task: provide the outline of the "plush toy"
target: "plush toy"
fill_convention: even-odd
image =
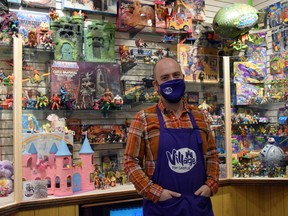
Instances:
[[[3,160],[5,161],[0,161],[0,197],[3,196],[9,196],[7,195],[13,192],[13,182],[12,178],[14,174],[14,169],[12,164],[13,163],[7,160]]]

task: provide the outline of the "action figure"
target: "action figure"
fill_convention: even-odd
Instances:
[[[118,111],[119,110],[120,110],[123,104],[123,100],[122,97],[117,94],[113,99],[113,103]]]
[[[58,111],[60,108],[60,101],[61,101],[57,94],[55,94],[51,97],[50,101],[51,105],[51,110],[57,109]]]
[[[49,101],[46,95],[43,95],[41,92],[40,96],[37,96],[36,110],[37,109],[43,109],[47,106]]]

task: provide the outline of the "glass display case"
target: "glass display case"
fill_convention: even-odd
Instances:
[[[224,57],[225,105],[225,123],[227,148],[228,171],[228,179],[239,179],[246,180],[250,179],[263,180],[287,179],[287,168],[288,162],[287,157],[288,135],[287,130],[288,126],[287,117],[287,79],[285,76],[276,78],[270,71],[264,73],[256,64],[251,66],[252,62],[242,61],[238,58],[228,57]],[[256,75],[258,72],[258,81],[255,81]]]
[[[22,60],[22,45],[20,40],[15,39],[13,48],[11,51],[11,47],[7,47],[1,48],[1,80],[0,84],[1,92],[0,96],[1,100],[0,105],[1,109],[0,116],[1,114],[0,127],[0,177],[1,181],[0,188],[0,200],[1,198],[0,208],[14,204],[22,200],[17,192],[21,189],[18,183],[21,178],[21,157],[17,157],[21,154],[21,147],[19,151],[19,143],[21,143],[21,133],[18,133],[15,129],[19,128],[22,107],[17,105],[17,100],[21,100],[22,84],[22,64],[17,63]]]

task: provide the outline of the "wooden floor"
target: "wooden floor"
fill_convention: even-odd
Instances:
[[[212,198],[213,207],[215,216],[288,216],[288,185],[282,184],[278,185],[275,181],[275,184],[263,185],[248,185],[226,186],[220,187],[218,193],[214,196]],[[34,210],[19,212],[13,215],[14,216],[79,216],[79,209],[78,205],[71,205],[73,206],[68,206]],[[99,216],[94,214],[93,216]]]

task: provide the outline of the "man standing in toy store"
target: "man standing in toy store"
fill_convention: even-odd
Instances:
[[[130,125],[124,158],[124,168],[130,180],[134,185],[138,193],[144,197],[143,206],[143,210],[144,216],[214,216],[210,197],[216,193],[218,189],[219,177],[219,162],[217,149],[209,126],[202,112],[196,107],[188,104],[184,97],[185,87],[184,76],[177,61],[169,57],[161,59],[153,68],[154,80],[153,84],[155,89],[160,95],[160,99],[158,103],[138,112]]]

